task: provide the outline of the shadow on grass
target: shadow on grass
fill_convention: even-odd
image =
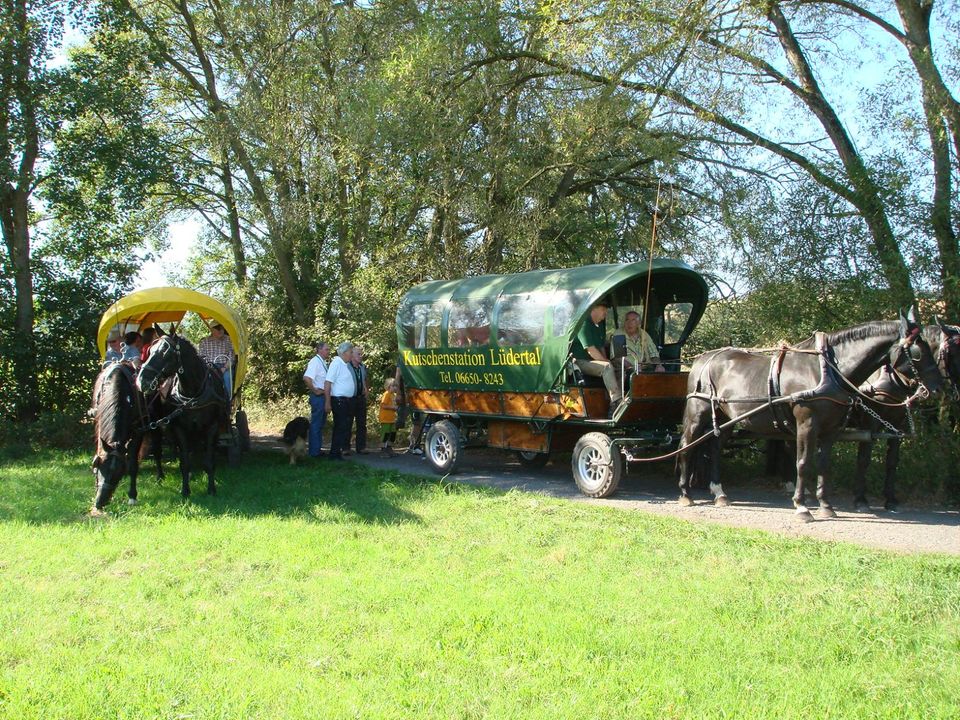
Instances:
[[[291,467],[280,453],[257,449],[244,455],[238,468],[226,467],[225,458],[219,456],[216,472],[218,495],[207,496],[205,474],[195,475],[191,484],[192,496],[184,500],[180,495],[179,464],[174,460],[165,461],[166,478],[158,485],[152,460],[145,462],[138,480],[138,505],[127,506],[128,480],[122,482],[107,511],[112,518],[157,517],[182,514],[193,518],[271,516],[329,523],[358,522],[382,524],[419,523],[421,518],[406,507],[443,490],[443,484],[393,471],[372,469],[353,462],[308,461]],[[65,525],[86,521],[95,486],[87,457],[80,453],[48,453],[0,461],[0,522]],[[458,492],[494,493],[485,488],[458,488]]]

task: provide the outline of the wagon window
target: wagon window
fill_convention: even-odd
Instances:
[[[692,313],[693,306],[692,303],[671,303],[666,306],[664,310],[664,344],[671,344],[678,343]]]
[[[546,313],[552,302],[552,293],[535,292],[501,296],[498,323],[498,344],[503,345],[535,345],[543,343]]]
[[[448,344],[453,347],[470,347],[490,344],[492,311],[494,300],[490,298],[468,298],[460,300],[451,301],[448,325]]]
[[[404,346],[412,348],[432,348],[440,346],[440,330],[443,307],[442,303],[408,303],[401,309],[400,320],[403,336]]]
[[[553,336],[558,337],[566,335],[571,325],[577,318],[575,314],[590,292],[589,290],[568,290],[562,291],[558,290],[552,298],[553,306]]]

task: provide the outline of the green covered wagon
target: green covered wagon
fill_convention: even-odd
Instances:
[[[614,493],[625,468],[622,453],[610,446],[614,438],[630,438],[619,447],[669,443],[681,419],[686,392],[686,375],[680,366],[681,348],[704,313],[709,291],[702,277],[682,261],[662,259],[649,263],[612,264],[428,282],[413,287],[400,302],[396,327],[407,406],[425,415],[425,452],[432,467],[441,474],[456,471],[468,442],[517,451],[523,463],[544,464],[552,451],[573,450],[573,475],[582,492],[596,498]],[[579,372],[573,358],[577,336],[598,300],[608,303],[607,332],[621,327],[626,313],[635,310],[658,349],[664,372],[619,372],[625,400],[610,417],[610,400],[602,383]]]

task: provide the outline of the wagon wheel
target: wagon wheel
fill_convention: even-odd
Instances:
[[[463,455],[463,446],[461,433],[455,424],[449,420],[442,420],[433,424],[427,432],[425,441],[426,449],[425,455],[433,470],[440,474],[449,474],[455,472]]]
[[[624,461],[621,454],[613,450],[610,437],[602,433],[592,432],[584,435],[577,441],[572,454],[572,472],[578,488],[585,496],[598,498],[607,497],[615,492],[624,473]]]
[[[245,452],[251,449],[250,430],[247,416],[244,410],[238,410],[235,415],[235,425],[239,435],[239,449]]]
[[[541,453],[534,451],[529,451],[521,450],[516,452],[517,457],[521,465],[530,469],[538,469],[544,467],[548,462],[550,458],[549,453]]]

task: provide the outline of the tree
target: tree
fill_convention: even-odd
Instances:
[[[74,352],[77,367],[91,367],[97,350],[87,343],[62,345],[63,320],[72,319],[74,331],[94,337],[96,328],[88,326],[89,319],[115,298],[115,288],[127,286],[137,268],[137,249],[151,229],[160,225],[155,206],[147,200],[149,190],[166,171],[161,137],[150,117],[139,50],[121,37],[98,35],[96,17],[71,16],[70,22],[88,22],[95,46],[76,51],[66,64],[55,65],[50,62],[67,20],[63,3],[12,3],[2,5],[5,31],[0,39],[0,154],[3,164],[0,210],[6,253],[0,266],[0,279],[10,291],[2,293],[3,314],[11,317],[12,333],[1,336],[0,354],[12,358],[10,370],[15,404],[9,411],[19,420],[32,420],[39,410],[62,406],[64,387],[75,400],[78,383],[57,385],[57,372],[49,371],[54,355],[61,358]]]
[[[63,19],[61,4],[57,2],[30,3],[26,0],[4,0],[0,5],[0,164],[0,223],[7,253],[5,260],[9,268],[5,275],[13,280],[14,328],[10,346],[18,402],[16,412],[19,419],[30,421],[37,413],[37,381],[34,359],[36,348],[34,334],[33,277],[30,261],[31,251],[31,198],[37,186],[36,168],[41,151],[41,134],[47,122],[42,113],[47,86],[47,73],[44,66],[52,45],[56,43],[62,31]]]

